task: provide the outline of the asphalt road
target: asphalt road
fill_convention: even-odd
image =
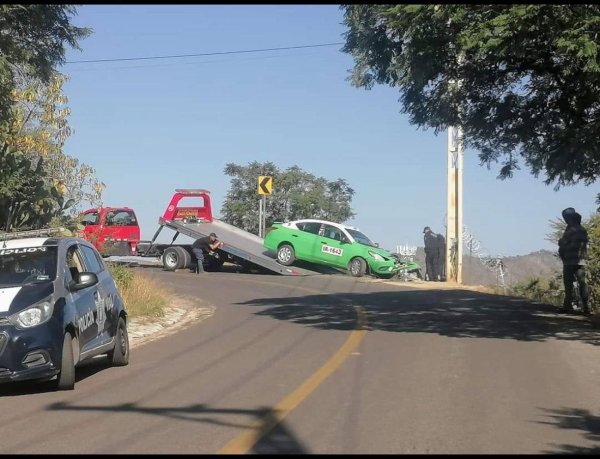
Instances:
[[[414,290],[338,276],[291,277],[213,273],[203,276],[147,270],[177,293],[200,297],[217,307],[213,317],[178,333],[132,349],[129,367],[108,368],[102,359],[80,368],[75,391],[54,393],[42,386],[27,384],[0,388],[0,453],[418,453],[523,453],[600,452],[600,333],[581,318],[555,315],[552,307],[465,291]]]

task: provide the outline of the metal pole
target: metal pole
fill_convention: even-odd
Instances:
[[[453,247],[456,242],[456,170],[454,166],[454,127],[448,127],[448,133],[447,156],[447,204],[446,247],[446,277],[447,281],[456,281],[456,271],[451,257]]]
[[[258,236],[261,237],[262,237],[262,199],[260,199],[259,202],[259,223]]]
[[[462,273],[463,251],[463,132],[460,126],[457,133],[457,159],[456,163],[457,183],[456,208],[457,212],[456,224],[457,240],[456,283],[462,284]]]
[[[262,216],[263,220],[262,221],[262,237],[264,238],[266,235],[266,195],[263,195],[263,212]]]

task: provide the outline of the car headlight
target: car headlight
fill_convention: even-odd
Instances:
[[[9,318],[12,323],[17,326],[23,328],[30,328],[44,323],[49,320],[53,312],[53,304],[49,301],[44,301],[13,315]]]
[[[369,255],[375,259],[377,261],[385,261],[385,259],[380,255],[374,252],[368,251]]]

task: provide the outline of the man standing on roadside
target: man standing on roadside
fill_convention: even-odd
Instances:
[[[576,212],[574,208],[570,207],[562,210],[562,216],[567,225],[562,237],[558,240],[559,250],[559,255],[563,263],[563,276],[565,295],[563,306],[559,311],[565,313],[573,313],[573,284],[576,278],[578,285],[584,315],[590,315],[589,302],[589,294],[586,283],[586,275],[585,270],[587,255],[588,234],[581,224],[581,215]]]
[[[436,272],[439,277],[439,281],[445,281],[445,271],[446,249],[446,244],[445,237],[441,234],[437,234],[437,245],[438,253],[436,263],[437,261],[437,268]]]
[[[210,233],[210,235],[196,240],[192,245],[192,250],[197,260],[197,264],[196,273],[199,274],[205,272],[203,264],[204,262],[204,253],[208,253],[215,250],[220,247],[222,247],[223,243],[217,240],[217,237],[215,233]]]
[[[424,247],[426,258],[426,279],[430,281],[437,281],[438,271],[438,256],[439,256],[437,235],[431,231],[431,227],[426,226],[423,231],[424,235]]]

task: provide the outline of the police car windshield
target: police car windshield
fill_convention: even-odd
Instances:
[[[377,246],[365,235],[359,231],[346,228],[346,229],[351,236],[359,243],[365,245],[373,247]]]
[[[57,246],[43,246],[41,247],[13,248],[0,248],[0,288],[14,287],[44,282],[52,281],[56,279],[57,261]]]

